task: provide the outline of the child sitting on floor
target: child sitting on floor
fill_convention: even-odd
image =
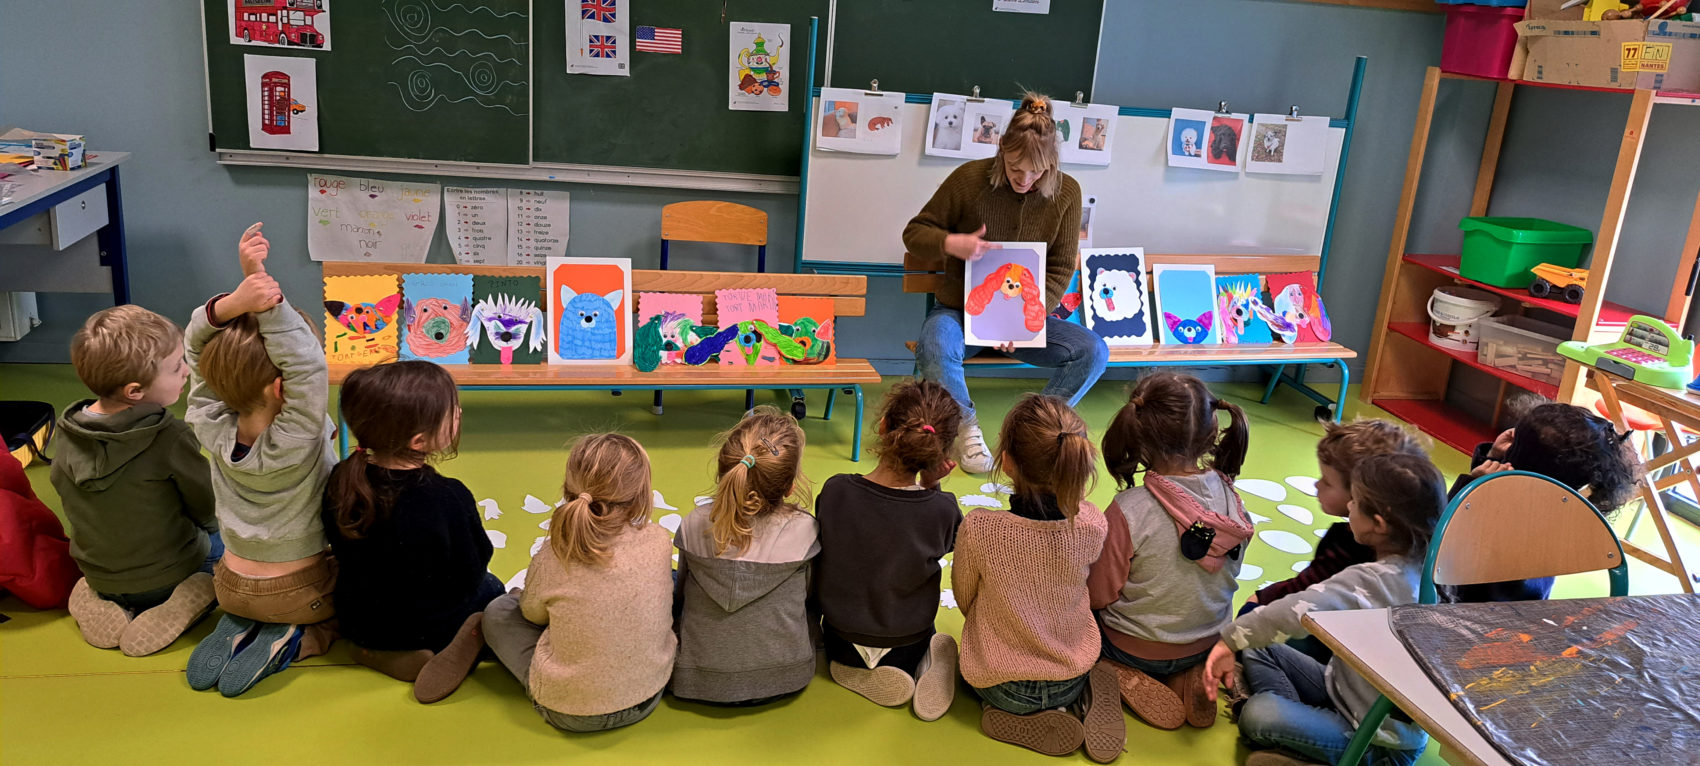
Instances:
[[[213,608],[212,567],[223,550],[215,517],[209,468],[192,429],[165,409],[179,400],[188,372],[181,331],[169,319],[139,306],[125,304],[92,315],[71,340],[71,361],[80,379],[96,397],[70,404],[57,421],[61,440],[50,474],[73,532],[71,552],[85,576],[74,588],[68,605],[86,642],[100,648],[120,648],[128,656],[142,656],[162,650]]]
[[[339,570],[335,592],[341,634],[357,646],[355,659],[399,680],[414,682],[414,697],[423,704],[438,701],[453,692],[474,666],[484,645],[480,624],[485,606],[503,592],[502,582],[487,570],[493,551],[474,498],[461,482],[438,473],[429,462],[456,451],[461,415],[455,381],[443,367],[427,361],[402,361],[354,370],[343,382],[339,399],[343,417],[360,445],[331,474],[323,505],[322,522]]]
[[[658,706],[674,664],[677,642],[672,630],[672,547],[667,530],[649,520],[652,506],[651,467],[645,450],[632,438],[612,433],[585,436],[572,445],[562,490],[567,501],[551,516],[548,542],[533,556],[525,577],[524,591],[500,596],[485,609],[484,628],[491,649],[525,689],[537,710],[552,727],[571,732],[601,731],[631,725],[650,715]]]
[[[933,381],[899,383],[887,393],[878,423],[880,464],[867,475],[841,474],[828,479],[816,501],[821,546],[817,583],[829,669],[834,681],[879,704],[893,707],[913,700],[914,713],[923,720],[936,720],[948,710],[954,697],[958,649],[951,635],[935,632],[934,619],[938,610],[942,557],[952,551],[961,515],[954,495],[937,489],[939,481],[956,467],[950,457],[960,428],[960,410],[946,389]]]
[[[1375,561],[1352,565],[1324,581],[1271,602],[1235,620],[1221,632],[1221,642],[1212,649],[1208,662],[1209,678],[1231,687],[1234,682],[1234,652],[1240,651],[1250,695],[1239,713],[1239,730],[1248,739],[1261,746],[1285,748],[1301,758],[1276,751],[1253,752],[1246,766],[1293,766],[1310,762],[1337,763],[1358,726],[1380,695],[1370,683],[1336,657],[1324,664],[1283,642],[1289,636],[1309,635],[1300,618],[1312,611],[1383,608],[1416,602],[1424,555],[1445,502],[1445,485],[1439,472],[1425,456],[1397,453],[1364,458],[1353,471],[1348,523],[1357,542],[1375,550]],[[1426,745],[1427,734],[1397,712],[1382,723],[1367,754],[1370,764],[1414,764]],[[1207,687],[1211,700],[1217,695],[1214,682]]]
[[[1223,627],[1232,619],[1232,602],[1253,524],[1232,484],[1244,461],[1250,432],[1240,407],[1215,397],[1199,379],[1185,374],[1159,373],[1140,380],[1102,438],[1106,463],[1121,489],[1106,512],[1109,532],[1089,578],[1093,608],[1099,611],[1103,657],[1115,664],[1122,698],[1139,717],[1157,728],[1174,729],[1185,723],[1201,728],[1213,725],[1218,709],[1207,693],[1203,664]],[[1228,413],[1226,428],[1218,423],[1218,412]]]
[[[812,560],[820,551],[816,519],[798,506],[807,493],[800,470],[805,435],[794,419],[771,406],[758,406],[722,438],[717,456],[718,484],[713,498],[685,518],[674,540],[680,552],[675,600],[679,649],[672,680],[673,694],[684,699],[735,705],[760,705],[803,690],[813,677],[816,663],[811,611],[808,604]]]
[[[212,483],[226,551],[214,570],[214,590],[225,615],[191,655],[186,678],[197,691],[217,685],[224,696],[236,696],[294,661],[323,653],[337,636],[332,625],[336,564],[327,552],[320,512],[325,483],[335,463],[334,426],[327,415],[328,367],[316,332],[284,298],[275,280],[263,271],[269,245],[256,224],[243,234],[240,249],[244,279],[234,292],[217,296],[194,312],[187,333],[190,380],[188,421],[213,457]]]
[[[1082,420],[1061,398],[1031,394],[1019,401],[1006,417],[997,441],[997,469],[1009,478],[1013,491],[1010,510],[975,509],[960,524],[952,568],[952,587],[964,620],[960,660],[962,675],[982,699],[981,730],[990,737],[1050,755],[1066,755],[1084,747],[1089,757],[1104,764],[1119,756],[1125,739],[1125,724],[1117,701],[1115,671],[1098,661],[1099,642],[1089,605],[1087,581],[1088,568],[1103,546],[1106,519],[1085,497],[1096,478],[1096,455]]]

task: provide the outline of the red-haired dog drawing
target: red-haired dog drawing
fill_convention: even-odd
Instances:
[[[1027,268],[1019,264],[1009,263],[998,268],[970,292],[965,303],[965,312],[977,316],[983,313],[995,296],[1006,300],[1020,298],[1023,302],[1022,310],[1025,318],[1025,326],[1029,331],[1037,332],[1045,327],[1046,311],[1039,284]]]

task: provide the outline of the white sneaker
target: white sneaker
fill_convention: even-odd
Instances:
[[[985,474],[993,469],[993,458],[990,452],[981,429],[976,420],[964,424],[961,437],[962,451],[959,467],[968,474]]]

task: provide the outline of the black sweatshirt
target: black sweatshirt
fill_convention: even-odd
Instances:
[[[448,644],[464,620],[487,604],[477,603],[493,551],[473,497],[462,483],[428,469],[394,470],[367,465],[367,476],[381,504],[388,498],[387,511],[357,539],[351,539],[338,527],[332,494],[327,491],[323,507],[324,529],[340,568],[334,596],[343,636],[366,649],[442,649]]]
[[[954,549],[956,531],[962,517],[953,494],[933,489],[891,489],[854,474],[840,474],[826,481],[816,501],[821,551],[817,560],[818,599],[827,625],[847,641],[870,647],[899,647],[932,635],[940,598],[941,558]]]

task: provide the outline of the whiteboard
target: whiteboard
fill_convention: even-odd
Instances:
[[[1169,254],[1319,254],[1323,243],[1344,128],[1328,128],[1327,166],[1322,176],[1286,176],[1169,168],[1165,157],[1168,118],[1119,115],[1110,166],[1063,165],[1063,171],[1078,181],[1085,197],[1096,199],[1094,247],[1144,247],[1147,252]],[[902,230],[931,197],[937,187],[963,160],[925,156],[923,152],[930,104],[907,103],[903,108],[901,153],[893,157],[818,150],[811,144],[805,181],[803,261],[885,265],[902,265]]]

